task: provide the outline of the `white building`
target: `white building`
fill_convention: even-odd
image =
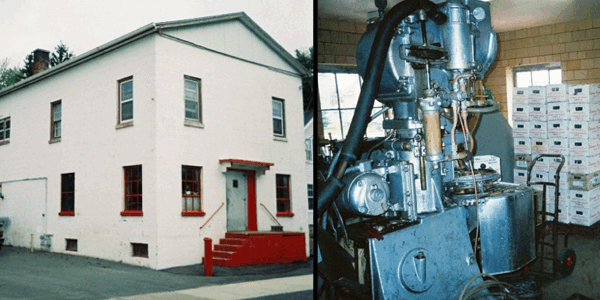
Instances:
[[[5,244],[95,257],[158,269],[199,263],[204,253],[203,238],[210,237],[216,245],[227,231],[270,231],[279,222],[285,232],[304,232],[304,253],[308,254],[308,213],[301,80],[308,71],[244,13],[170,22],[150,24],[52,68],[41,72],[0,92],[0,178],[4,199],[0,199],[0,216],[10,217],[10,224],[5,230]],[[38,50],[35,55],[48,57],[46,52]]]
[[[314,193],[315,195],[314,186],[314,168],[313,125],[313,120],[314,110],[310,110],[305,112],[304,119],[304,130],[306,158],[306,176],[308,196],[309,208],[308,214],[309,222],[309,235],[312,237],[310,241],[310,255],[314,250],[314,236],[313,223],[314,217],[313,213],[314,203]]]

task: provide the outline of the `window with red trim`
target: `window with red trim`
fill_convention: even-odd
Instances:
[[[183,165],[182,168],[182,216],[201,216],[205,215],[201,208],[201,196],[202,192],[201,179],[201,167],[191,166],[187,166]]]
[[[125,186],[124,193],[125,207],[124,212],[120,213],[123,215],[142,215],[142,165],[137,165],[135,166],[128,166],[124,167],[124,182]]]
[[[277,212],[277,216],[293,216],[293,213],[291,211],[290,188],[290,175],[276,174],[276,190]]]
[[[75,177],[74,173],[69,173],[67,174],[61,174],[61,210],[58,215],[65,216],[74,216],[74,193]]]

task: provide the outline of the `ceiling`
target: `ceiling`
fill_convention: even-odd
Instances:
[[[600,18],[599,0],[493,0],[491,3],[492,24],[496,32],[510,31],[518,29],[575,21],[586,19]],[[318,18],[324,18],[342,20],[360,23],[366,23],[367,19],[367,13],[378,11],[373,0],[318,0]],[[387,0],[389,8],[401,1],[399,0]],[[439,3],[444,1],[438,0],[433,2]]]

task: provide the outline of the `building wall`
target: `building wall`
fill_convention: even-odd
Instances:
[[[356,49],[361,36],[366,30],[366,24],[361,24],[342,21],[329,19],[318,18],[317,37],[317,60],[319,64],[343,64],[356,65]]]
[[[497,58],[486,75],[485,85],[492,90],[496,99],[500,104],[500,108],[504,116],[508,119],[508,102],[511,94],[512,72],[512,67],[523,65],[531,65],[552,62],[560,62],[563,75],[563,83],[574,84],[596,83],[600,82],[600,18],[523,29],[498,33],[498,51]]]
[[[204,254],[203,238],[211,237],[216,245],[226,232],[226,210],[225,167],[218,163],[220,159],[241,159],[274,163],[264,174],[257,172],[256,177],[258,231],[270,230],[272,225],[277,225],[260,204],[264,204],[272,214],[276,215],[275,174],[291,174],[291,196],[293,217],[276,217],[286,231],[303,231],[308,236],[307,206],[301,79],[256,65],[190,46],[161,37],[157,41],[156,90],[157,124],[156,130],[158,163],[158,212],[159,268],[198,263]],[[181,168],[182,164],[202,167],[202,206],[207,215],[200,217],[181,217]],[[184,126],[183,75],[193,76],[202,79],[202,110],[203,128]],[[272,97],[285,99],[286,141],[274,139],[272,129]],[[207,220],[214,214],[213,220]],[[206,223],[203,229],[198,228]]]
[[[148,243],[150,248],[156,246],[156,174],[155,101],[154,36],[138,41],[0,98],[0,115],[11,117],[11,143],[0,146],[0,181],[8,182],[4,200],[0,200],[0,215],[9,217],[14,225],[7,228],[7,245],[29,247],[31,243],[28,239],[33,234],[33,248],[40,249],[40,234],[53,234],[51,252],[65,252],[65,238],[78,239],[78,252],[73,253],[150,267],[156,267],[156,251],[150,251],[150,258],[133,258],[130,242]],[[123,166],[142,164],[144,193],[143,200],[144,217],[121,217],[120,212],[124,210]],[[117,80],[132,75],[134,83],[134,126],[117,130],[118,87]],[[61,174],[75,172],[75,216],[57,216],[60,210]],[[62,99],[62,137],[60,142],[50,144],[50,103]],[[34,228],[16,226],[31,221],[38,225]],[[32,178],[46,178],[38,180],[25,180]],[[46,184],[41,192],[44,180]]]

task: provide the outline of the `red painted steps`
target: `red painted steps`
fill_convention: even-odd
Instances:
[[[252,265],[274,263],[285,263],[306,260],[305,243],[305,237],[303,232],[227,232],[225,238],[219,240],[219,244],[215,245],[213,253],[213,261],[215,265],[224,266],[235,266]]]

